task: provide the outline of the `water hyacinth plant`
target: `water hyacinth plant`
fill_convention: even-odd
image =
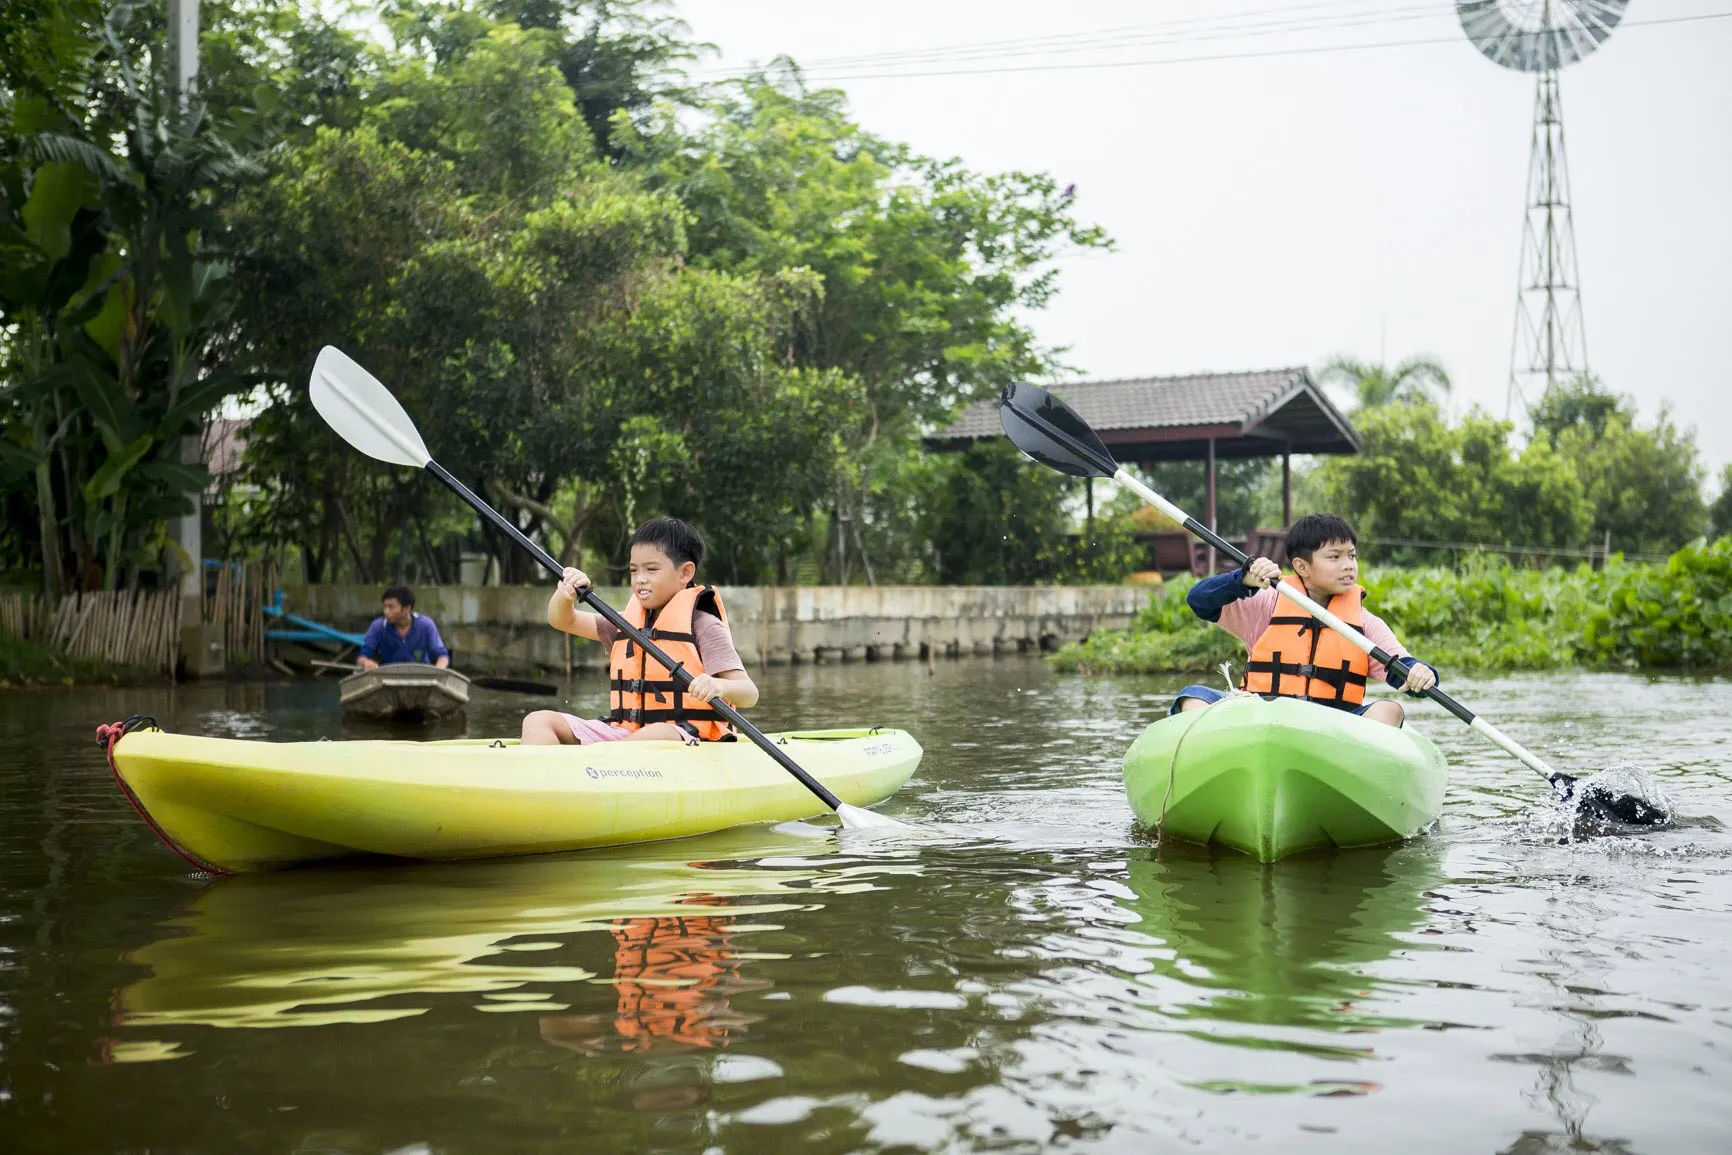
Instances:
[[[1410,650],[1442,668],[1540,670],[1579,666],[1732,670],[1732,537],[1713,542],[1695,541],[1658,565],[1626,563],[1615,556],[1604,569],[1517,569],[1500,556],[1473,557],[1459,567],[1371,569],[1362,575],[1369,608],[1387,621]],[[1221,661],[1241,661],[1245,648],[1227,633],[1197,619],[1183,599],[1194,580],[1187,576],[1173,580],[1156,592],[1129,630],[1099,632],[1083,642],[1068,645],[1047,660],[1057,669],[1090,674],[1213,670]]]

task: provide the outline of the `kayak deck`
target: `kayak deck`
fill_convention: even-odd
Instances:
[[[687,746],[676,742],[619,742],[581,746],[521,746],[514,740],[296,742],[270,743],[137,731],[120,738],[112,750],[116,772],[166,838],[199,862],[226,872],[270,869],[367,853],[417,859],[454,859],[542,853],[683,837],[750,823],[789,821],[823,812],[822,803],[748,741]],[[916,770],[922,748],[901,730],[838,730],[771,735],[793,759],[850,805],[871,806],[893,795]]]
[[[1412,837],[1434,822],[1441,810],[1448,769],[1439,750],[1422,735],[1298,700],[1235,696],[1205,709],[1176,714],[1151,724],[1128,751],[1123,765],[1126,788],[1138,819],[1168,836],[1194,842],[1222,844],[1266,863],[1309,848],[1370,846]]]

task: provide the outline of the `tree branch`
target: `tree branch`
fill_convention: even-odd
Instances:
[[[541,523],[543,529],[557,533],[564,543],[556,558],[564,565],[575,565],[579,557],[578,546],[582,533],[593,520],[599,509],[598,504],[585,502],[580,498],[574,499],[573,517],[568,525],[551,506],[513,491],[496,481],[489,480],[484,488],[500,503],[514,509],[529,513]]]

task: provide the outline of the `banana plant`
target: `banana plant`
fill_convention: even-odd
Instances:
[[[70,553],[98,565],[107,589],[152,563],[169,517],[192,511],[209,478],[203,466],[180,461],[181,438],[197,432],[202,418],[242,386],[211,352],[227,329],[233,301],[226,265],[209,241],[219,232],[214,191],[230,187],[257,169],[197,102],[185,107],[134,68],[128,47],[134,8],[119,5],[102,31],[107,66],[123,119],[117,155],[64,103],[28,93],[13,102],[13,146],[0,159],[0,308],[17,327],[7,350],[15,385],[0,396],[0,409],[30,434],[0,453],[0,471],[36,474],[45,582],[51,597],[65,589],[60,561]],[[58,494],[52,478],[56,460],[61,478]]]

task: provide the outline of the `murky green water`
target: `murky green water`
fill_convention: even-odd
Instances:
[[[350,868],[213,880],[191,873],[131,815],[91,740],[95,724],[143,710],[181,731],[261,738],[342,736],[333,684],[0,695],[0,1151],[363,1153],[923,1150],[1625,1152],[1721,1152],[1732,1137],[1732,831],[1694,826],[1639,838],[1563,843],[1534,816],[1543,785],[1430,707],[1416,720],[1452,758],[1452,793],[1440,832],[1406,846],[1290,860],[1271,867],[1148,842],[1136,833],[1117,778],[1119,753],[1163,707],[1176,681],[1056,679],[1030,660],[772,670],[757,718],[767,727],[861,722],[905,725],[927,746],[922,770],[890,812],[956,833],[948,842],[894,847],[751,830],[628,851],[468,864]],[[1687,813],[1732,821],[1732,683],[1589,675],[1450,682],[1452,691],[1568,769],[1628,760],[1654,769]],[[511,732],[528,700],[478,694],[468,733]]]

